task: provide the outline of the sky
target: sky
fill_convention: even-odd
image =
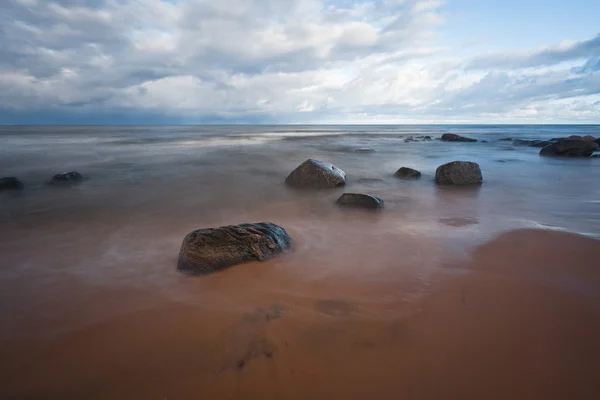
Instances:
[[[479,123],[600,123],[600,0],[154,0],[0,0],[0,124],[200,124],[205,123],[326,124]]]

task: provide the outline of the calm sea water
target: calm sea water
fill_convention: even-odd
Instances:
[[[600,159],[557,159],[540,157],[538,148],[516,146],[502,138],[543,139],[573,135],[600,135],[600,126],[470,126],[231,126],[119,127],[0,127],[0,176],[18,176],[27,186],[21,193],[0,193],[0,251],[2,255],[0,302],[4,318],[1,331],[6,335],[27,331],[18,317],[50,303],[60,294],[77,288],[78,281],[93,285],[151,289],[173,298],[226,308],[238,308],[266,292],[281,292],[299,299],[311,296],[306,287],[325,287],[331,282],[353,278],[366,282],[419,281],[425,291],[431,275],[455,259],[466,257],[472,247],[504,231],[526,227],[564,230],[600,236],[600,186],[595,183],[600,173]],[[265,220],[278,223],[289,231],[294,241],[293,253],[266,263],[290,282],[286,287],[267,286],[260,278],[250,274],[241,281],[235,296],[205,282],[184,280],[174,269],[181,240],[191,229]],[[309,157],[333,163],[348,173],[346,188],[308,193],[291,190],[284,185],[286,175]],[[455,160],[479,162],[485,179],[481,188],[438,188],[433,182],[436,166]],[[374,194],[385,200],[386,210],[376,214],[335,208],[334,200],[345,191]],[[79,186],[54,188],[45,184],[54,173],[76,170],[88,179]],[[436,139],[447,132],[487,141],[478,143],[404,142],[410,135],[429,135]],[[402,181],[392,175],[402,166],[416,168],[424,174],[419,181]],[[399,291],[396,295],[409,300],[417,293],[411,293]],[[370,293],[369,301],[377,301],[377,294]],[[44,318],[52,318],[53,312],[45,312]],[[355,291],[345,297],[362,296]],[[374,152],[356,152],[367,147]],[[70,307],[85,307],[81,302]]]

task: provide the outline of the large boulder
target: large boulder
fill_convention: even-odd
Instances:
[[[481,170],[478,164],[473,162],[459,161],[455,161],[439,166],[436,171],[435,180],[437,184],[468,185],[481,184],[483,180]]]
[[[0,190],[19,190],[24,188],[24,184],[16,177],[2,177],[4,178],[0,178]]]
[[[417,170],[410,168],[406,167],[402,167],[393,175],[399,178],[408,179],[417,179],[421,177],[421,173]]]
[[[82,175],[75,171],[71,171],[71,172],[62,173],[54,175],[51,179],[49,183],[52,184],[62,184],[77,183],[82,181],[83,180],[83,176]]]
[[[583,137],[583,140],[588,141],[596,141],[596,138],[595,137],[590,135],[587,135]]]
[[[281,227],[272,223],[256,223],[195,230],[184,238],[180,251],[177,265],[177,269],[183,272],[195,274],[208,274],[239,264],[251,261],[264,261],[278,254],[291,247],[291,239],[285,230]]]
[[[384,207],[384,203],[382,199],[374,196],[364,194],[350,193],[344,193],[336,202],[339,206],[346,207],[350,207],[372,209],[379,209]]]
[[[546,147],[542,148],[539,154],[542,156],[569,157],[590,157],[592,154],[599,146],[598,144],[592,141],[587,141],[580,139],[561,139],[556,142],[552,143]]]
[[[285,182],[289,185],[298,188],[311,188],[318,189],[339,187],[345,185],[346,175],[344,171],[331,164],[316,160],[310,159],[303,163],[290,173]]]
[[[446,133],[442,135],[441,139],[442,141],[461,142],[477,142],[477,140],[475,139],[468,138],[454,134]]]

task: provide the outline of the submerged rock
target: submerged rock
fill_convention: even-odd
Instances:
[[[393,175],[399,178],[410,179],[416,179],[421,177],[421,172],[412,168],[402,167]]]
[[[442,135],[441,139],[442,141],[461,142],[477,142],[477,140],[475,139],[468,138],[454,134],[451,134],[447,133]]]
[[[56,184],[75,183],[80,182],[83,180],[83,176],[77,172],[75,171],[65,173],[57,174],[53,176],[49,183],[52,184]]]
[[[580,139],[561,139],[541,149],[539,154],[542,156],[569,157],[590,157],[595,150],[598,149],[599,145],[592,141],[587,141]]]
[[[408,137],[403,141],[407,143],[410,142],[417,142],[430,141],[432,140],[431,136],[426,136],[420,135],[422,136],[415,136],[417,137],[411,136]]]
[[[383,200],[377,197],[369,195],[364,194],[350,193],[344,193],[335,203],[339,205],[345,207],[353,207],[371,209],[376,209],[383,208],[384,204]]]
[[[345,185],[346,175],[344,171],[331,164],[316,160],[310,159],[303,163],[290,173],[285,182],[291,186],[299,188],[312,188],[316,189],[329,188],[333,188]]]
[[[24,188],[24,184],[16,177],[2,177],[4,178],[0,178],[0,190],[20,190]]]
[[[264,261],[278,254],[291,247],[291,239],[285,230],[281,227],[272,223],[256,223],[195,230],[184,238],[180,251],[177,265],[177,269],[184,272],[196,274],[208,274],[239,264],[251,261]]]
[[[512,144],[524,146],[537,147],[539,148],[544,147],[552,143],[551,141],[535,140],[515,139]]]
[[[439,166],[436,171],[435,180],[437,184],[469,185],[481,184],[483,180],[480,166],[475,162],[455,161]]]
[[[359,153],[371,153],[375,152],[375,149],[371,148],[358,148],[354,150],[354,152]]]
[[[513,138],[501,138],[503,139],[499,139],[499,141],[513,141]]]

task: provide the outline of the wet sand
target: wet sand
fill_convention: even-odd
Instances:
[[[335,275],[317,282],[299,279],[293,284],[288,273],[271,267],[286,260],[240,266],[208,278],[192,278],[181,284],[197,287],[198,299],[204,299],[203,290],[223,288],[223,298],[236,303],[249,294],[246,285],[262,284],[246,299],[247,307],[225,308],[210,303],[178,301],[143,288],[124,290],[108,286],[90,286],[78,280],[60,282],[71,290],[57,290],[53,301],[20,316],[22,325],[30,327],[26,335],[3,335],[0,350],[0,398],[7,399],[425,399],[600,399],[600,247],[597,240],[553,231],[522,230],[506,233],[475,249],[468,261],[459,258],[445,264],[425,295],[409,299],[397,293],[421,290],[418,282],[410,279],[361,279],[359,274]],[[56,309],[63,310],[59,319],[42,319]],[[284,289],[263,291],[264,287]],[[56,325],[70,328],[58,331]]]

